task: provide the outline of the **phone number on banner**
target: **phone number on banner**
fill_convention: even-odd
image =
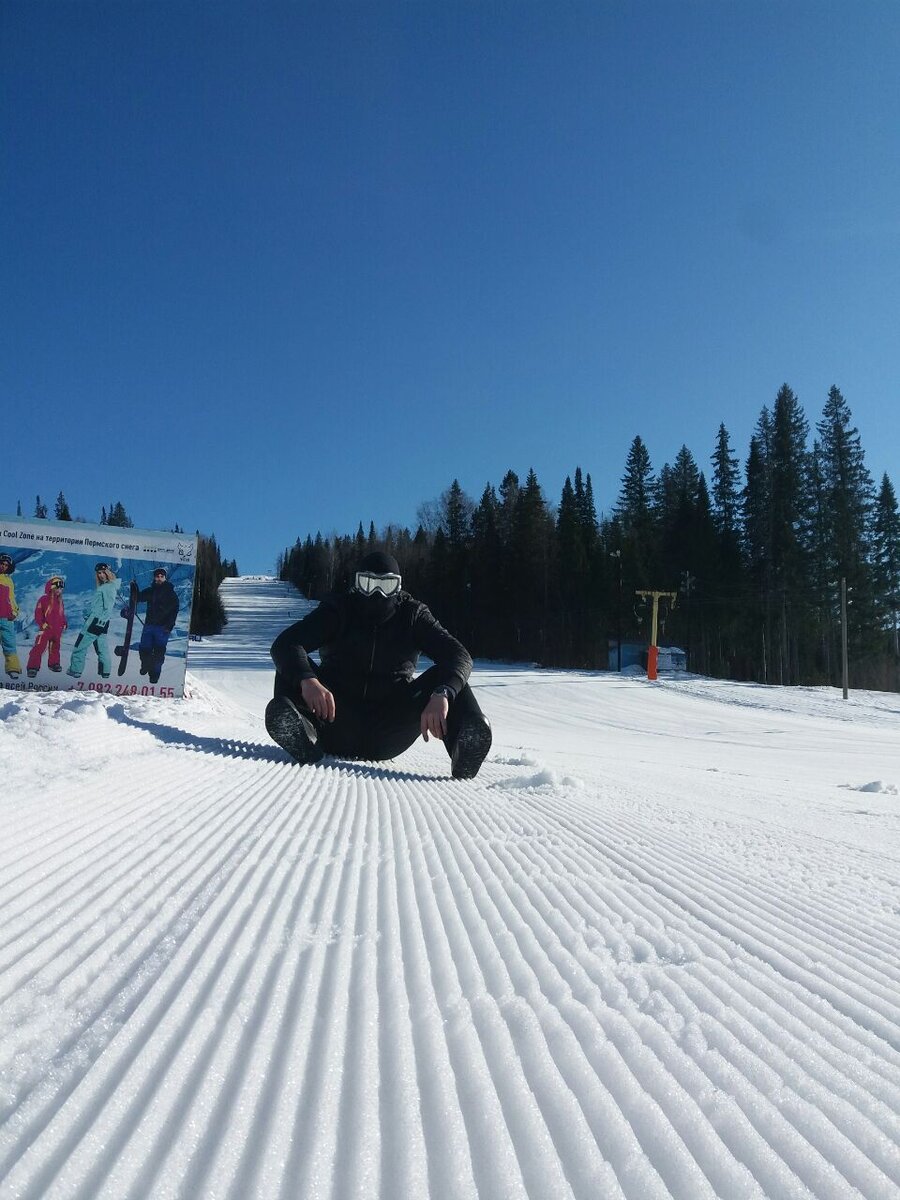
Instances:
[[[86,690],[121,696],[139,695],[144,696],[156,696],[166,698],[175,698],[175,687],[168,686],[142,685],[122,683],[113,684],[109,682],[91,682],[85,683],[79,680],[74,690]]]

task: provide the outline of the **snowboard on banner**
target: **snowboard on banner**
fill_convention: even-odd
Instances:
[[[115,647],[115,654],[119,656],[120,660],[117,673],[120,677],[125,673],[127,666],[139,592],[137,582],[131,581],[129,588],[129,599],[127,607],[124,611],[126,615],[126,627],[123,645]]]

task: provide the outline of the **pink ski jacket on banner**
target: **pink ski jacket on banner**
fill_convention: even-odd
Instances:
[[[34,618],[37,625],[42,629],[46,626],[53,637],[59,638],[67,627],[67,623],[62,594],[52,588],[50,580],[45,586],[45,594],[38,599],[35,609]]]

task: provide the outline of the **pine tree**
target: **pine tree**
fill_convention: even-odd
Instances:
[[[769,600],[777,604],[778,616],[773,662],[777,669],[777,681],[782,684],[798,682],[806,663],[805,656],[816,643],[807,598],[812,590],[807,535],[811,518],[808,479],[808,455],[806,447],[808,423],[798,400],[789,386],[785,383],[777,394],[772,416],[769,473],[771,502],[771,541],[772,581],[775,593]]]
[[[190,632],[201,635],[210,635],[220,633],[228,622],[218,588],[227,573],[214,535],[208,537],[197,532],[198,544]]]
[[[581,532],[584,549],[589,559],[593,553],[599,532],[599,528],[590,473],[583,479],[581,467],[576,465],[573,492],[577,521]]]
[[[732,453],[728,431],[722,422],[717,433],[716,447],[711,459],[713,466],[711,497],[711,509],[714,523],[723,543],[737,544],[739,531],[740,511],[739,482],[740,474],[738,457]]]
[[[557,513],[556,532],[558,567],[557,575],[559,596],[558,613],[561,624],[559,652],[564,660],[572,661],[583,653],[583,639],[581,633],[588,600],[589,580],[589,561],[584,528],[585,495],[579,467],[576,471],[577,492],[568,475],[565,480]]]
[[[821,420],[817,426],[821,441],[820,463],[825,503],[824,541],[829,551],[829,569],[835,579],[846,578],[848,586],[854,594],[854,619],[859,622],[871,608],[871,581],[869,567],[869,531],[874,505],[874,487],[865,462],[859,432],[851,423],[851,412],[839,389],[833,386],[829,392]]]
[[[770,456],[770,476],[772,519],[772,555],[776,586],[791,588],[802,587],[804,581],[804,533],[808,525],[807,457],[806,444],[808,432],[808,423],[797,398],[789,386],[785,383],[777,394],[772,417],[772,436]]]
[[[649,453],[640,436],[635,436],[627,456],[625,473],[622,479],[620,495],[615,512],[626,535],[635,527],[643,526],[649,518],[653,493],[653,475]]]
[[[499,502],[495,488],[488,482],[471,517],[471,543],[472,651],[478,654],[496,654],[505,639],[503,615],[504,609],[501,581],[502,577],[501,546],[498,524]]]
[[[360,520],[355,537],[354,548],[354,556],[357,564],[367,555],[367,544],[362,522]]]
[[[115,504],[111,506],[105,523],[109,526],[131,528],[133,527],[133,521],[128,515],[124,507],[119,500]]]
[[[885,472],[876,500],[873,524],[873,548],[874,570],[878,601],[878,610],[884,626],[891,629],[894,656],[900,655],[900,646],[898,642],[898,611],[900,607],[900,513],[894,487]]]
[[[48,506],[42,502],[40,496],[36,495],[36,500],[34,516],[39,519],[46,519],[48,515]]]
[[[653,577],[658,555],[654,510],[659,492],[654,480],[649,453],[640,436],[636,436],[630,446],[615,515],[623,533],[624,570],[629,592],[636,587],[658,586]]]
[[[471,640],[469,557],[471,521],[474,505],[459,483],[456,478],[440,498],[441,514],[440,532],[444,534],[447,542],[442,551],[444,578],[439,581],[434,575],[435,594],[441,596],[441,605],[447,621],[455,626],[463,640]]]
[[[502,543],[507,547],[512,539],[515,521],[515,514],[519,492],[519,478],[514,471],[508,470],[499,486],[499,505],[497,513],[497,523]]]
[[[549,632],[547,621],[550,580],[552,523],[542,489],[532,467],[517,497],[512,545],[512,594],[518,619],[518,643],[521,651],[545,659]]]
[[[60,521],[72,521],[70,509],[62,491],[60,491],[56,500],[55,507],[55,518]]]
[[[732,451],[729,435],[724,423],[720,423],[711,460],[713,467],[710,512],[715,534],[715,567],[715,612],[710,612],[710,617],[716,625],[709,641],[713,648],[711,666],[720,675],[730,676],[744,641],[738,607],[738,597],[744,586],[741,544],[741,505],[739,460]]]

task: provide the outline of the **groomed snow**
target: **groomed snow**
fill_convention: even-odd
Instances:
[[[452,782],[443,746],[420,743],[393,763],[296,766],[266,738],[261,715],[272,686],[268,643],[305,605],[281,583],[252,577],[222,585],[230,620],[225,635],[190,646],[187,701],[0,692],[0,1197],[35,1200],[519,1200],[604,1200],[897,1199],[900,1181],[900,696],[816,689],[770,689],[689,678],[661,680],[481,665],[472,680],[496,733],[492,754],[476,781]]]

